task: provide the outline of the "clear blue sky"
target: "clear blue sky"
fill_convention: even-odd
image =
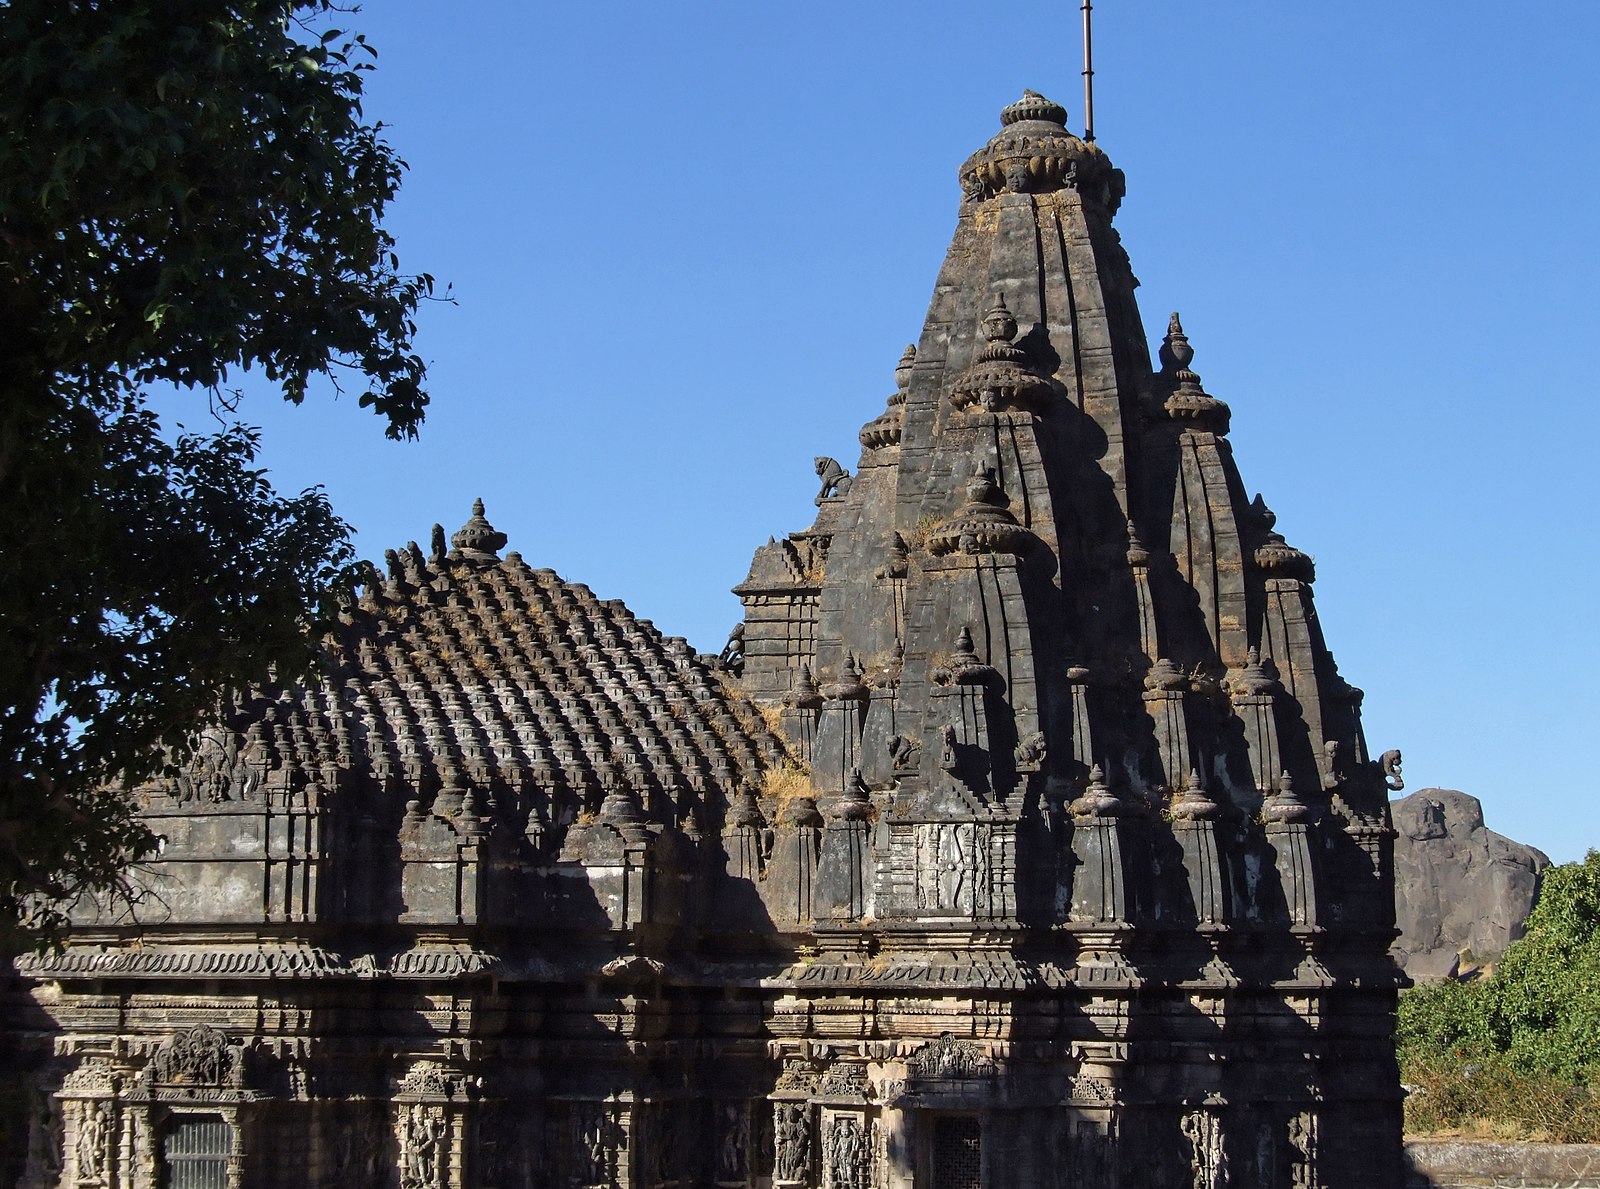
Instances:
[[[479,494],[511,547],[713,651],[740,614],[731,594],[758,543],[810,523],[814,454],[855,465],[858,427],[881,410],[901,348],[917,337],[960,199],[955,167],[996,129],[999,108],[1032,86],[1081,113],[1077,3],[836,2],[370,3],[352,20],[381,50],[366,105],[412,168],[391,219],[405,266],[452,283],[460,304],[426,309],[419,332],[435,402],[419,443],[394,445],[353,401],[313,400],[299,410],[247,399],[242,415],[267,428],[267,459],[281,488],[324,483],[367,557],[461,523]],[[1207,388],[1234,408],[1233,442],[1249,489],[1263,491],[1289,541],[1317,557],[1319,611],[1344,674],[1364,688],[1372,749],[1404,748],[1409,787],[1454,786],[1483,798],[1490,825],[1567,861],[1600,844],[1600,789],[1586,758],[1600,735],[1595,521],[1600,259],[1600,2],[1456,3],[1099,0],[1096,5],[1097,139],[1129,177],[1118,224],[1135,265],[1147,331],[1181,309]]]

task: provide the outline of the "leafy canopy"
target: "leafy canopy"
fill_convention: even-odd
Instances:
[[[157,383],[205,391],[225,405],[236,373],[253,369],[296,404],[318,379],[354,378],[390,437],[413,437],[426,412],[425,366],[412,347],[417,307],[433,293],[431,277],[403,274],[381,218],[405,167],[361,112],[362,81],[375,56],[362,37],[333,27],[342,14],[330,0],[0,0],[0,453],[0,946],[52,941],[66,920],[55,898],[115,888],[123,868],[154,845],[127,796],[106,786],[146,779],[230,690],[307,670],[317,633],[352,574],[348,531],[318,489],[283,498],[256,465],[256,432],[236,425],[207,434],[165,433],[145,400]]]
[[[1535,1120],[1541,1129],[1566,1138],[1600,1139],[1600,952],[1600,851],[1591,850],[1583,861],[1547,868],[1523,938],[1508,948],[1490,979],[1470,983],[1446,982],[1417,988],[1401,995],[1397,1038],[1405,1079],[1427,1084],[1436,1100],[1446,1091],[1460,1099],[1479,1103],[1473,1110],[1509,1116],[1545,1101],[1548,1110]],[[1437,1110],[1424,1096],[1414,1101],[1419,1109]],[[1493,1088],[1502,1083],[1513,1088],[1501,1094]]]

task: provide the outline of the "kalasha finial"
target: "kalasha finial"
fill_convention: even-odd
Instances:
[[[1025,121],[1042,121],[1064,127],[1066,123],[1068,113],[1063,106],[1030,89],[1025,89],[1021,98],[1003,109],[1001,115],[1002,124],[1006,126]]]
[[[986,338],[991,342],[1010,342],[1017,334],[1018,324],[1006,304],[1003,293],[997,293],[994,305],[985,312],[982,324]]]
[[[1159,351],[1159,357],[1165,371],[1171,374],[1175,373],[1180,381],[1185,380],[1199,381],[1199,376],[1191,372],[1187,376],[1183,374],[1189,367],[1194,355],[1194,351],[1183,329],[1179,313],[1172,312],[1166,336]]]
[[[969,626],[964,624],[961,629],[955,645],[955,656],[957,661],[963,664],[975,663],[977,658],[974,643]]]
[[[971,477],[966,484],[966,492],[969,503],[1005,508],[1011,503],[1009,497],[998,485],[997,476],[993,466],[984,461],[977,464]]]
[[[471,517],[464,526],[451,536],[452,554],[466,560],[481,562],[495,562],[499,560],[498,552],[507,542],[507,536],[493,527],[487,520],[483,500],[479,498],[474,500]]]
[[[1170,808],[1171,815],[1178,820],[1195,821],[1212,819],[1220,815],[1220,806],[1208,794],[1197,768],[1192,767],[1182,791]]]
[[[897,389],[903,390],[909,386],[917,355],[917,350],[915,344],[908,344],[895,368],[894,373]]]
[[[1175,312],[1171,315],[1167,334],[1158,353],[1162,364],[1162,376],[1172,382],[1172,390],[1162,405],[1168,417],[1180,422],[1193,422],[1202,428],[1226,434],[1231,413],[1225,403],[1209,395],[1202,389],[1199,375],[1190,368],[1194,351],[1183,329],[1179,314]]]

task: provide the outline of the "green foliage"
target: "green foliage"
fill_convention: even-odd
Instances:
[[[163,433],[143,394],[155,383],[207,390],[214,406],[237,370],[255,370],[296,403],[317,377],[357,376],[390,437],[413,436],[425,413],[424,365],[411,346],[416,308],[433,291],[430,277],[402,275],[381,218],[405,168],[361,114],[362,81],[373,54],[362,38],[326,26],[338,10],[330,0],[0,0],[0,379],[0,938],[0,948],[53,941],[64,922],[61,897],[117,889],[121,871],[154,844],[125,795],[106,786],[148,778],[232,689],[308,670],[316,639],[352,574],[348,531],[318,489],[282,498],[256,466],[256,432],[239,426],[204,435]]]
[[[1503,1055],[1495,1054],[1465,1062],[1457,1058],[1413,1058],[1404,1065],[1404,1079],[1411,1092],[1405,1106],[1407,1131],[1413,1134],[1453,1132],[1489,1138],[1574,1143],[1600,1142],[1600,1099],[1588,1088],[1554,1076],[1518,1071]]]
[[[399,275],[393,241],[378,221],[398,187],[403,165],[362,115],[359,96],[373,54],[362,37],[306,24],[334,10],[333,0],[9,0],[0,9],[0,258],[0,310],[31,377],[68,402],[113,399],[131,384],[157,381],[219,389],[234,367],[256,366],[294,402],[303,399],[312,378],[342,367],[368,379],[361,401],[383,415],[392,436],[412,435],[424,416],[423,364],[409,346],[417,303],[432,291],[431,277]]]
[[[1525,936],[1507,950],[1492,978],[1470,983],[1449,982],[1416,988],[1401,995],[1397,1039],[1404,1080],[1424,1090],[1407,1101],[1408,1120],[1413,1127],[1458,1126],[1460,1120],[1474,1118],[1503,1121],[1556,1138],[1600,1141],[1600,924],[1600,851],[1590,851],[1584,861],[1546,870],[1537,904],[1528,919]]]

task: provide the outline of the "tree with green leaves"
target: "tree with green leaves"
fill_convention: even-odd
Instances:
[[[308,669],[320,627],[353,574],[348,532],[320,490],[279,496],[256,465],[257,434],[239,425],[177,436],[164,430],[146,400],[153,386],[177,386],[225,408],[240,372],[252,371],[296,404],[319,382],[352,383],[392,437],[414,436],[426,410],[425,367],[412,346],[417,308],[433,293],[430,276],[403,274],[381,219],[405,168],[360,107],[373,52],[329,0],[0,0],[0,631],[0,949],[55,940],[71,896],[117,889],[123,870],[154,846],[123,789],[152,775],[230,691]]]
[[[1397,1036],[1404,1078],[1420,1090],[1408,1104],[1408,1115],[1445,1126],[1476,1117],[1509,1122],[1561,1140],[1600,1141],[1600,909],[1600,851],[1590,850],[1583,861],[1547,868],[1523,938],[1509,946],[1490,978],[1468,983],[1450,981],[1416,988],[1401,995]]]

